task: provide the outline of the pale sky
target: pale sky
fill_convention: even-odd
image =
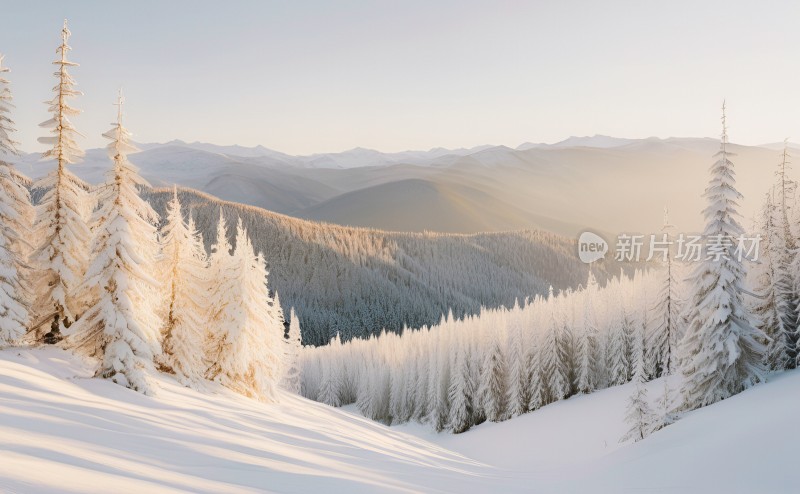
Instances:
[[[526,141],[555,142],[572,135],[604,134],[622,137],[718,136],[720,100],[728,100],[731,141],[747,144],[781,141],[785,137],[800,138],[800,63],[800,1],[604,1],[419,0],[125,1],[5,0],[1,9],[0,52],[5,54],[17,107],[15,118],[24,150],[37,151],[38,123],[48,118],[43,101],[51,97],[55,54],[63,17],[70,19],[72,59],[82,65],[71,71],[85,95],[74,103],[85,112],[75,120],[87,148],[100,146],[115,112],[111,104],[120,85],[126,94],[127,124],[139,142],[162,142],[174,139],[222,144],[261,145],[292,154],[338,151],[359,146],[389,151],[498,144],[514,146]]]

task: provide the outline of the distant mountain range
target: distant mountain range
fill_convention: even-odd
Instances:
[[[628,139],[597,135],[590,137],[572,137],[554,144],[525,143],[515,148],[498,146],[389,153],[360,148],[340,152],[295,157],[259,146],[251,148],[176,141],[160,144],[140,144],[141,152],[130,157],[155,186],[177,184],[206,192],[226,200],[238,202],[301,218],[387,230],[464,233],[526,229],[541,229],[572,236],[586,228],[606,232],[638,231],[649,232],[660,229],[664,205],[671,210],[671,222],[684,232],[700,228],[701,195],[719,142],[703,138]],[[745,196],[741,212],[750,219],[771,184],[781,145],[769,144],[761,146],[732,145],[740,189]],[[110,167],[105,150],[93,149],[73,170],[85,180],[96,183]],[[21,171],[34,177],[41,176],[53,165],[38,162],[38,154],[22,156]]]

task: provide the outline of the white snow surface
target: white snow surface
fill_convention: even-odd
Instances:
[[[790,463],[800,432],[793,424],[800,405],[800,370],[777,375],[768,382],[715,405],[687,414],[681,421],[634,444],[617,443],[626,428],[623,419],[630,384],[551,404],[533,413],[498,424],[483,424],[461,435],[437,434],[422,425],[407,425],[389,428],[372,422],[346,410],[336,409],[284,393],[278,405],[264,405],[211,385],[203,393],[183,388],[168,376],[155,376],[159,389],[156,397],[148,397],[92,376],[92,363],[55,348],[39,349],[16,348],[0,351],[0,493],[71,492],[149,492],[239,493],[244,492],[451,492],[455,493],[536,492],[682,492],[768,493],[795,492],[796,483]],[[663,384],[658,381],[649,384],[649,395],[654,402]]]

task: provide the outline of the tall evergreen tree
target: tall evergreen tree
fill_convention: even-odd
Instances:
[[[597,281],[590,270],[585,293],[586,299],[583,314],[583,324],[578,336],[577,349],[577,357],[576,388],[580,393],[589,393],[596,389],[597,348],[597,323],[594,303],[594,299],[597,288]]]
[[[76,143],[78,133],[69,118],[81,112],[69,104],[69,100],[81,94],[75,87],[75,81],[67,70],[78,65],[66,59],[71,47],[67,44],[70,34],[65,21],[62,31],[62,42],[57,51],[59,58],[52,63],[59,67],[55,74],[59,83],[54,87],[55,97],[46,104],[53,117],[42,123],[42,127],[51,129],[51,136],[39,138],[39,142],[52,146],[42,157],[56,160],[56,169],[34,184],[34,188],[47,190],[39,205],[34,230],[34,236],[40,244],[33,254],[33,259],[39,270],[33,290],[36,295],[34,306],[33,329],[36,337],[41,339],[47,334],[47,342],[54,342],[58,340],[63,329],[69,326],[85,308],[86,301],[78,289],[84,274],[87,262],[86,254],[91,237],[86,221],[93,207],[87,194],[88,186],[67,169],[67,165],[75,163],[84,155]]]
[[[301,379],[300,354],[302,347],[300,325],[300,321],[293,308],[290,310],[290,322],[288,336],[285,340],[285,353],[284,372],[282,380],[282,387],[288,391],[295,394],[299,394],[301,385]]]
[[[221,294],[224,317],[217,319],[221,326],[216,327],[211,350],[212,366],[210,370],[210,377],[221,384],[242,394],[264,401],[274,401],[276,389],[282,374],[282,347],[281,339],[283,321],[278,318],[268,290],[266,264],[261,254],[256,254],[240,219],[237,224],[236,243],[230,271],[231,291]]]
[[[564,317],[559,299],[553,296],[553,287],[550,285],[548,301],[551,307],[548,324],[544,329],[543,344],[541,351],[541,358],[542,374],[546,382],[547,402],[557,401],[568,396],[570,387],[567,350],[565,346],[563,335],[560,334],[562,325],[559,320]]]
[[[790,179],[788,173],[791,167],[791,157],[788,151],[788,138],[784,143],[777,171],[776,208],[777,218],[774,222],[778,233],[772,238],[773,248],[770,256],[776,268],[774,280],[774,291],[776,307],[780,317],[778,331],[774,334],[773,343],[768,352],[768,363],[777,368],[793,369],[797,367],[800,356],[800,325],[800,259],[798,259],[798,245],[791,228],[790,215],[790,202],[796,191],[797,183]]]
[[[30,250],[29,242],[33,211],[28,190],[22,182],[22,178],[7,159],[18,154],[17,143],[10,136],[15,131],[14,124],[9,115],[13,107],[9,82],[3,75],[10,70],[3,66],[4,55],[0,54],[0,217],[2,221],[0,225],[0,348],[18,341],[25,333],[29,320],[30,289],[27,283],[27,260]]]
[[[209,279],[213,280],[207,288],[208,308],[205,314],[208,324],[209,333],[206,339],[206,349],[204,353],[209,366],[205,374],[206,379],[212,380],[220,371],[220,353],[226,344],[227,330],[236,324],[236,308],[233,302],[233,295],[237,293],[238,267],[232,255],[232,247],[228,239],[227,224],[221,208],[216,229],[216,242],[212,244],[208,270]]]
[[[733,163],[729,159],[725,106],[723,105],[721,141],[716,163],[711,167],[711,179],[704,195],[709,204],[703,212],[707,222],[703,235],[710,245],[706,259],[697,265],[691,277],[693,294],[689,311],[689,326],[681,344],[680,364],[684,382],[681,392],[686,410],[711,404],[738,393],[762,379],[764,370],[762,359],[765,349],[761,341],[764,334],[752,325],[753,318],[743,300],[744,268],[735,251],[737,240],[744,233],[738,222],[737,204],[742,197],[735,187]]]
[[[479,400],[486,419],[493,422],[498,422],[507,419],[507,392],[508,372],[505,357],[506,352],[502,345],[504,338],[502,334],[502,328],[492,328],[492,330],[484,331],[484,347],[482,367],[478,391]]]
[[[644,341],[643,327],[635,335],[633,349],[634,368],[633,385],[633,390],[629,400],[625,419],[629,426],[629,429],[620,441],[625,442],[630,440],[637,441],[643,439],[655,429],[658,419],[651,408],[648,399],[646,385],[647,378],[644,366]]]
[[[449,387],[449,395],[450,409],[449,424],[453,432],[457,434],[466,431],[474,425],[474,405],[475,387],[472,381],[472,373],[470,367],[470,357],[467,352],[467,346],[464,338],[459,336],[456,340],[456,346],[452,350],[454,354],[454,364],[452,376]]]
[[[99,374],[127,387],[149,395],[153,389],[147,378],[147,370],[152,368],[154,359],[161,351],[159,333],[160,321],[157,315],[159,284],[154,277],[155,265],[158,250],[156,225],[158,217],[153,208],[138,195],[137,187],[148,184],[138,175],[138,169],[128,161],[127,154],[137,150],[130,142],[130,133],[122,126],[122,98],[120,94],[117,104],[118,108],[117,121],[103,136],[111,141],[107,148],[114,164],[99,192],[100,208],[94,213],[95,235],[91,249],[93,260],[87,271],[84,285],[91,288],[92,303],[86,312],[69,330],[68,346],[73,346],[91,355],[103,357]]]
[[[334,362],[332,358],[322,368],[323,372],[321,380],[321,384],[317,398],[317,401],[333,407],[338,407],[342,405],[339,392],[340,376],[339,378],[338,367]]]
[[[672,374],[677,364],[676,354],[680,335],[680,327],[682,304],[678,290],[679,284],[676,276],[679,268],[675,264],[668,243],[667,252],[662,281],[653,311],[652,316],[649,321],[653,326],[649,334],[649,339],[647,347],[652,365],[653,377]],[[670,242],[668,233],[672,226],[669,222],[667,209],[664,210],[663,240]]]
[[[188,386],[197,385],[203,378],[207,365],[204,358],[204,346],[206,335],[204,313],[208,305],[206,286],[207,282],[206,262],[200,235],[196,230],[190,229],[183,217],[176,187],[173,198],[168,204],[166,222],[161,233],[161,255],[158,265],[159,278],[164,292],[164,321],[161,333],[163,340],[163,353],[159,363],[175,374],[178,381]]]
[[[508,404],[509,414],[514,417],[527,413],[530,399],[528,386],[530,377],[528,373],[526,358],[526,352],[523,346],[522,333],[522,329],[517,323],[513,323],[509,326],[507,347],[509,351],[508,366],[509,364]],[[511,311],[519,310],[518,305]]]
[[[782,260],[787,254],[787,249],[778,224],[779,215],[772,194],[767,193],[758,223],[761,237],[761,245],[760,262],[757,266],[756,291],[763,297],[756,301],[754,312],[758,319],[758,328],[769,338],[764,362],[768,368],[774,370],[782,370],[790,367],[794,361],[787,347],[791,340],[792,329],[786,325],[792,321],[786,317],[792,297],[791,281],[785,283],[786,277],[781,274]]]

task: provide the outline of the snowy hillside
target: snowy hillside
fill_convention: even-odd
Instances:
[[[60,349],[16,349],[0,351],[0,491],[11,493],[191,492],[195,493],[308,492],[323,489],[329,492],[626,492],[791,492],[794,481],[785,466],[786,448],[800,440],[794,417],[800,404],[800,374],[796,371],[774,377],[772,381],[715,405],[687,414],[681,421],[633,445],[617,444],[625,426],[622,419],[630,384],[551,404],[533,413],[498,424],[484,424],[461,435],[437,434],[417,424],[388,428],[350,413],[283,393],[278,405],[262,405],[215,386],[203,393],[181,387],[169,377],[157,376],[158,396],[149,398],[101,379],[91,379],[91,365]],[[649,384],[655,391],[661,381]]]
[[[286,394],[282,395],[280,405],[265,406],[216,387],[206,394],[188,390],[166,377],[158,376],[159,395],[152,399],[104,380],[87,378],[93,373],[90,365],[58,349],[35,350],[15,349],[0,352],[0,444],[3,451],[0,466],[0,491],[8,493],[59,492],[191,492],[196,493],[307,492],[323,488],[340,492],[446,492],[478,483],[488,490],[492,469],[414,437],[387,429],[370,421]]]

